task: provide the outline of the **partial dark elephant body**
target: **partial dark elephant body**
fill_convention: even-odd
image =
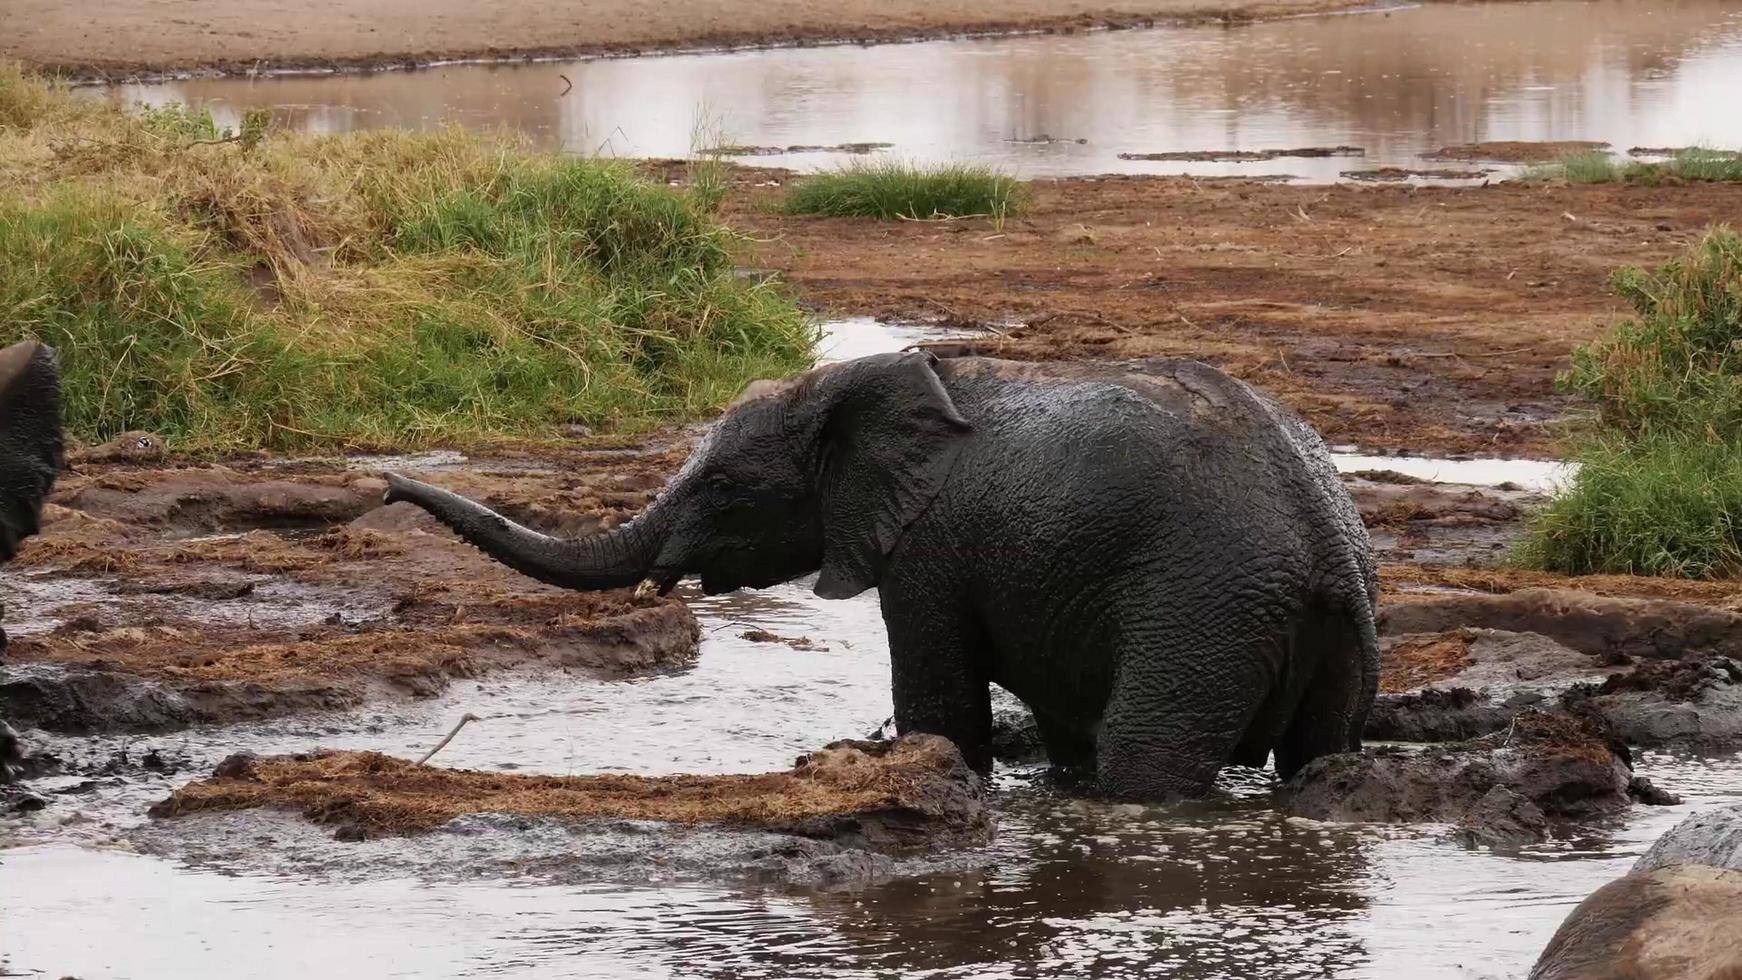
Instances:
[[[63,456],[63,436],[59,372],[53,349],[34,341],[23,341],[0,350],[0,564],[12,560],[23,540],[39,531],[41,508],[58,474]],[[0,783],[11,782],[22,754],[16,734],[0,717]],[[0,650],[7,644],[4,630],[0,630]]]
[[[532,575],[580,587],[605,587],[647,574],[667,588],[684,572],[699,571],[708,591],[772,584],[820,567],[817,593],[840,598],[877,585],[889,634],[897,725],[951,737],[980,768],[990,764],[989,681],[1003,685],[1031,706],[1055,764],[1093,767],[1102,791],[1127,798],[1200,794],[1230,760],[1258,765],[1273,748],[1284,776],[1316,756],[1355,747],[1376,684],[1375,579],[1366,533],[1319,437],[1293,416],[1239,381],[1195,362],[1152,362],[1144,375],[1113,368],[887,355],[825,368],[742,401],[729,412],[648,514],[603,540],[551,544],[438,490],[398,479],[390,496],[418,501],[490,552]]]

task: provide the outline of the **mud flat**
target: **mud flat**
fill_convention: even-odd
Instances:
[[[1681,251],[1713,221],[1742,213],[1742,185],[1698,184],[1660,188],[1584,185],[1464,187],[1296,186],[1141,176],[1036,181],[1031,211],[994,228],[990,221],[890,222],[780,216],[765,207],[780,188],[755,185],[799,178],[776,171],[745,170],[734,196],[732,221],[762,239],[753,263],[792,284],[803,299],[822,308],[889,319],[1000,329],[965,349],[1013,359],[1192,357],[1211,362],[1276,394],[1307,416],[1332,444],[1359,446],[1363,451],[1553,458],[1561,454],[1555,424],[1579,408],[1553,385],[1574,347],[1599,335],[1623,310],[1607,283],[1617,266],[1658,264]]]

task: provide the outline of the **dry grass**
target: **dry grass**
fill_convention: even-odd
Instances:
[[[1381,663],[1380,690],[1385,693],[1397,693],[1411,690],[1444,680],[1457,674],[1473,662],[1469,649],[1473,635],[1464,629],[1442,634],[1409,638],[1398,643],[1386,651]]]
[[[508,774],[434,768],[371,752],[332,752],[254,760],[235,778],[218,777],[188,784],[152,811],[157,816],[176,816],[205,811],[280,807],[294,809],[319,823],[358,827],[370,834],[403,834],[429,830],[460,815],[485,812],[572,818],[630,818],[690,824],[714,824],[807,833],[844,816],[890,810],[930,811],[937,783],[955,778],[962,764],[953,747],[943,740],[923,735],[881,747],[843,743],[803,758],[792,771],[754,775],[598,776],[563,777]]]

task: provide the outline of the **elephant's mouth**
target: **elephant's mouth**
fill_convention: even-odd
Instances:
[[[655,593],[662,597],[668,595],[684,577],[684,572],[680,569],[655,569],[649,573],[642,585],[643,590],[650,586]]]

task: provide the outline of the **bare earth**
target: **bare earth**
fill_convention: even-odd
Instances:
[[[649,3],[633,0],[328,0],[317,5],[269,0],[0,0],[0,57],[86,77],[201,70],[235,72],[258,68],[316,68],[422,64],[443,60],[636,52],[649,50],[902,39],[964,33],[1073,30],[1212,20],[1243,20],[1329,11],[1363,5],[1365,0],[701,0]]]
[[[780,216],[767,207],[779,188],[743,186],[730,219],[760,241],[752,261],[788,282],[801,300],[826,311],[971,326],[1021,324],[973,345],[977,353],[1020,359],[1132,358],[1165,355],[1203,359],[1274,392],[1308,417],[1330,441],[1376,450],[1509,456],[1558,455],[1557,422],[1583,409],[1553,384],[1575,346],[1598,336],[1625,311],[1606,281],[1617,266],[1657,264],[1680,253],[1711,224],[1742,220],[1742,185],[1693,183],[1671,186],[1498,184],[1486,187],[1296,186],[1183,178],[1115,177],[1035,182],[1032,209],[1000,226],[987,219],[888,222]],[[744,185],[791,179],[762,170]]]

